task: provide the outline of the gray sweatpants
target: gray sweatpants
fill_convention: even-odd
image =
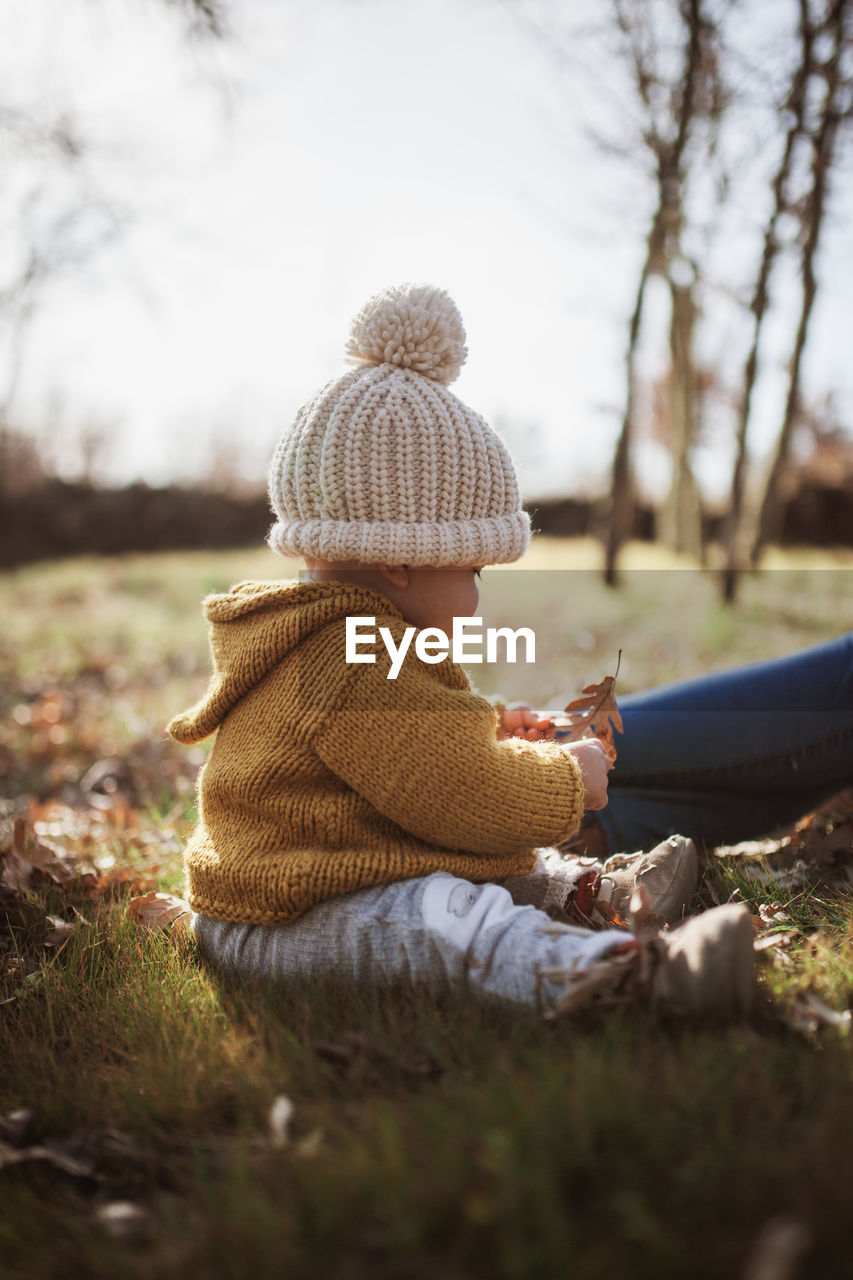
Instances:
[[[191,924],[204,958],[228,974],[275,980],[339,974],[363,983],[405,980],[438,991],[457,988],[485,1000],[546,1013],[555,1003],[571,978],[616,945],[624,943],[631,935],[613,928],[597,932],[560,922],[532,905],[516,905],[507,888],[492,883],[476,884],[440,872],[341,895],[315,906],[293,922],[273,926],[247,925],[195,915]]]

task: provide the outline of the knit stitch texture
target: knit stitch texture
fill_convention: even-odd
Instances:
[[[583,784],[573,756],[554,744],[496,739],[496,711],[472,691],[464,670],[448,658],[435,665],[422,664],[411,648],[396,680],[387,679],[390,660],[383,644],[375,646],[375,665],[345,663],[345,620],[348,615],[371,616],[400,642],[406,623],[392,604],[376,592],[351,584],[247,582],[205,601],[215,671],[207,695],[195,708],[171,721],[169,732],[183,743],[196,743],[216,731],[217,738],[199,781],[199,822],[186,851],[188,901],[202,915],[251,924],[274,924],[293,919],[317,903],[357,889],[442,871],[479,883],[529,873],[536,863],[535,848],[560,843],[579,826],[583,810]]]
[[[508,449],[486,422],[447,388],[466,358],[465,333],[458,310],[445,292],[429,286],[404,285],[373,297],[354,320],[346,352],[357,367],[325,385],[299,412],[277,447],[269,472],[269,498],[277,520],[268,537],[277,552],[330,560],[433,566],[470,566],[518,560],[529,543],[529,518],[523,510],[516,473]]]

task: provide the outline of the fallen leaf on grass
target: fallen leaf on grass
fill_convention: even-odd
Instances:
[[[537,980],[543,984],[547,982],[559,983],[562,989],[552,1007],[544,1015],[546,1020],[554,1020],[561,1015],[569,1015],[585,1010],[595,1003],[608,1000],[625,1001],[628,997],[619,995],[619,991],[629,970],[635,963],[635,953],[623,955],[608,956],[605,960],[596,961],[580,971],[564,968],[541,969]]]
[[[97,893],[106,895],[124,892],[134,892],[139,893],[146,892],[152,889],[156,883],[155,873],[159,868],[159,864],[154,864],[144,869],[116,866],[98,876],[96,880],[95,889]]]
[[[87,797],[84,804],[73,805],[54,799],[41,802],[30,797],[28,804],[29,818],[37,835],[58,839],[99,843],[108,829],[112,835],[118,830],[124,833],[125,828],[137,831],[140,815],[134,812],[128,815],[125,806],[119,811],[106,810],[103,806],[93,806]]]
[[[342,1037],[342,1043],[326,1041],[315,1041],[313,1047],[317,1056],[337,1067],[346,1068],[358,1061],[374,1064],[392,1064],[407,1077],[429,1079],[442,1075],[442,1068],[429,1058],[398,1058],[392,1053],[370,1042],[367,1037],[356,1031],[348,1031]]]
[[[287,1145],[289,1133],[289,1128],[294,1112],[294,1106],[291,1100],[284,1094],[280,1094],[275,1099],[270,1109],[268,1120],[270,1135],[270,1140],[273,1147],[281,1149]]]
[[[66,942],[73,932],[76,926],[55,915],[48,915],[45,922],[53,927],[44,940],[44,946],[59,948]]]
[[[849,862],[853,849],[853,788],[849,788],[801,819],[796,825],[791,836],[791,843],[808,863],[817,866],[823,866],[841,861]]]
[[[811,992],[806,992],[783,1008],[783,1019],[794,1030],[813,1034],[822,1024],[849,1031],[851,1024],[851,1013],[849,1009],[840,1014]]]
[[[351,1045],[342,1045],[326,1041],[316,1041],[313,1047],[317,1056],[335,1066],[343,1067],[349,1065],[356,1056],[356,1051]]]
[[[0,1117],[0,1140],[16,1147],[21,1146],[26,1136],[32,1122],[33,1114],[32,1110],[28,1108],[18,1108]]]
[[[34,1161],[45,1162],[65,1173],[75,1177],[92,1178],[94,1174],[94,1165],[90,1162],[79,1159],[49,1145],[35,1145],[28,1147],[16,1148],[0,1140],[0,1169],[14,1165]]]
[[[596,898],[593,904],[593,911],[599,915],[609,927],[616,928],[628,928],[628,922],[613,908],[609,902]]]
[[[789,922],[789,917],[784,910],[784,904],[777,901],[768,904],[766,903],[760,904],[758,910],[761,921],[766,924],[782,922]]]
[[[308,1134],[297,1143],[295,1147],[296,1154],[303,1158],[310,1159],[314,1158],[320,1151],[324,1138],[324,1134],[321,1129],[317,1128],[311,1130]]]
[[[148,1230],[150,1223],[150,1212],[142,1206],[130,1201],[112,1201],[98,1207],[95,1212],[95,1219],[111,1237],[118,1239],[130,1239],[143,1234]]]
[[[761,1228],[743,1272],[743,1280],[791,1280],[799,1271],[800,1260],[811,1242],[811,1234],[805,1223],[796,1219],[780,1216],[771,1219]]]
[[[132,898],[128,906],[128,915],[144,929],[155,932],[159,931],[166,932],[186,928],[187,919],[191,913],[189,904],[176,896],[159,892],[150,892],[138,897]]]
[[[759,953],[772,948],[781,948],[789,946],[793,939],[791,932],[775,932],[757,939],[754,943],[754,951]]]
[[[38,839],[28,831],[28,821],[26,815],[17,815],[14,820],[11,842],[0,848],[0,886],[13,893],[23,893],[41,878],[64,887],[76,880],[76,874],[72,866],[60,856],[54,848]]]
[[[747,878],[756,882],[765,887],[774,885],[780,888],[802,888],[806,869],[805,863],[798,859],[790,868],[782,868],[775,870],[747,865],[743,867],[743,873]]]
[[[742,841],[733,845],[720,845],[715,850],[715,856],[719,858],[736,858],[741,861],[745,859],[763,859],[769,856],[777,854],[787,847],[788,842],[787,838],[781,839],[768,839]]]
[[[853,884],[853,787],[839,793],[775,837],[718,847],[714,857],[723,860],[737,859],[741,870],[746,877],[770,890],[802,887],[806,876],[811,880],[818,878],[843,892],[848,892]],[[767,866],[768,859],[783,862],[783,866]]]
[[[144,868],[117,864],[114,854],[101,850],[104,842],[126,836],[125,845],[130,850],[128,832],[121,833],[104,823],[103,816],[89,811],[77,811],[61,805],[41,806],[31,804],[27,812],[15,807],[13,819],[5,820],[0,838],[0,887],[17,896],[45,884],[76,890],[91,897],[131,892],[141,893],[154,888],[158,863],[149,863]],[[13,808],[18,802],[0,800],[0,808]],[[66,847],[59,847],[58,840],[63,840]]]

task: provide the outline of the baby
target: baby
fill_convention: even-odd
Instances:
[[[394,980],[466,990],[480,998],[554,1015],[609,996],[648,997],[670,1012],[735,1016],[747,1009],[752,989],[752,929],[745,907],[722,907],[658,936],[649,917],[679,919],[696,881],[691,843],[675,838],[638,863],[594,877],[596,893],[627,915],[632,889],[651,869],[668,888],[657,903],[641,893],[633,899],[635,934],[622,927],[593,929],[570,921],[578,875],[551,852],[577,831],[584,813],[606,805],[608,757],[596,739],[564,746],[547,739],[550,721],[527,708],[497,709],[472,690],[464,669],[438,650],[436,635],[477,610],[479,567],[518,560],[529,542],[529,527],[511,457],[495,432],[448,389],[467,355],[461,317],[446,293],[427,286],[403,286],[372,297],[353,322],[347,353],[355,368],[326,385],[302,408],[277,448],[268,481],[276,522],[268,538],[275,551],[303,556],[307,572],[302,582],[245,582],[206,601],[215,672],[207,697],[168,726],[186,744],[218,734],[199,784],[200,821],[187,849],[188,897],[201,953],[225,971],[271,979],[340,973],[372,984]],[[383,641],[349,645],[356,618]]]

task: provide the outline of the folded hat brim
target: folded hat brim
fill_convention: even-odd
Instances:
[[[306,556],[336,562],[355,560],[365,564],[404,564],[416,567],[461,567],[514,562],[524,554],[530,539],[530,521],[526,511],[516,511],[500,515],[454,521],[412,522],[388,521],[368,522],[320,519],[275,522],[268,536],[268,543],[278,554]]]

